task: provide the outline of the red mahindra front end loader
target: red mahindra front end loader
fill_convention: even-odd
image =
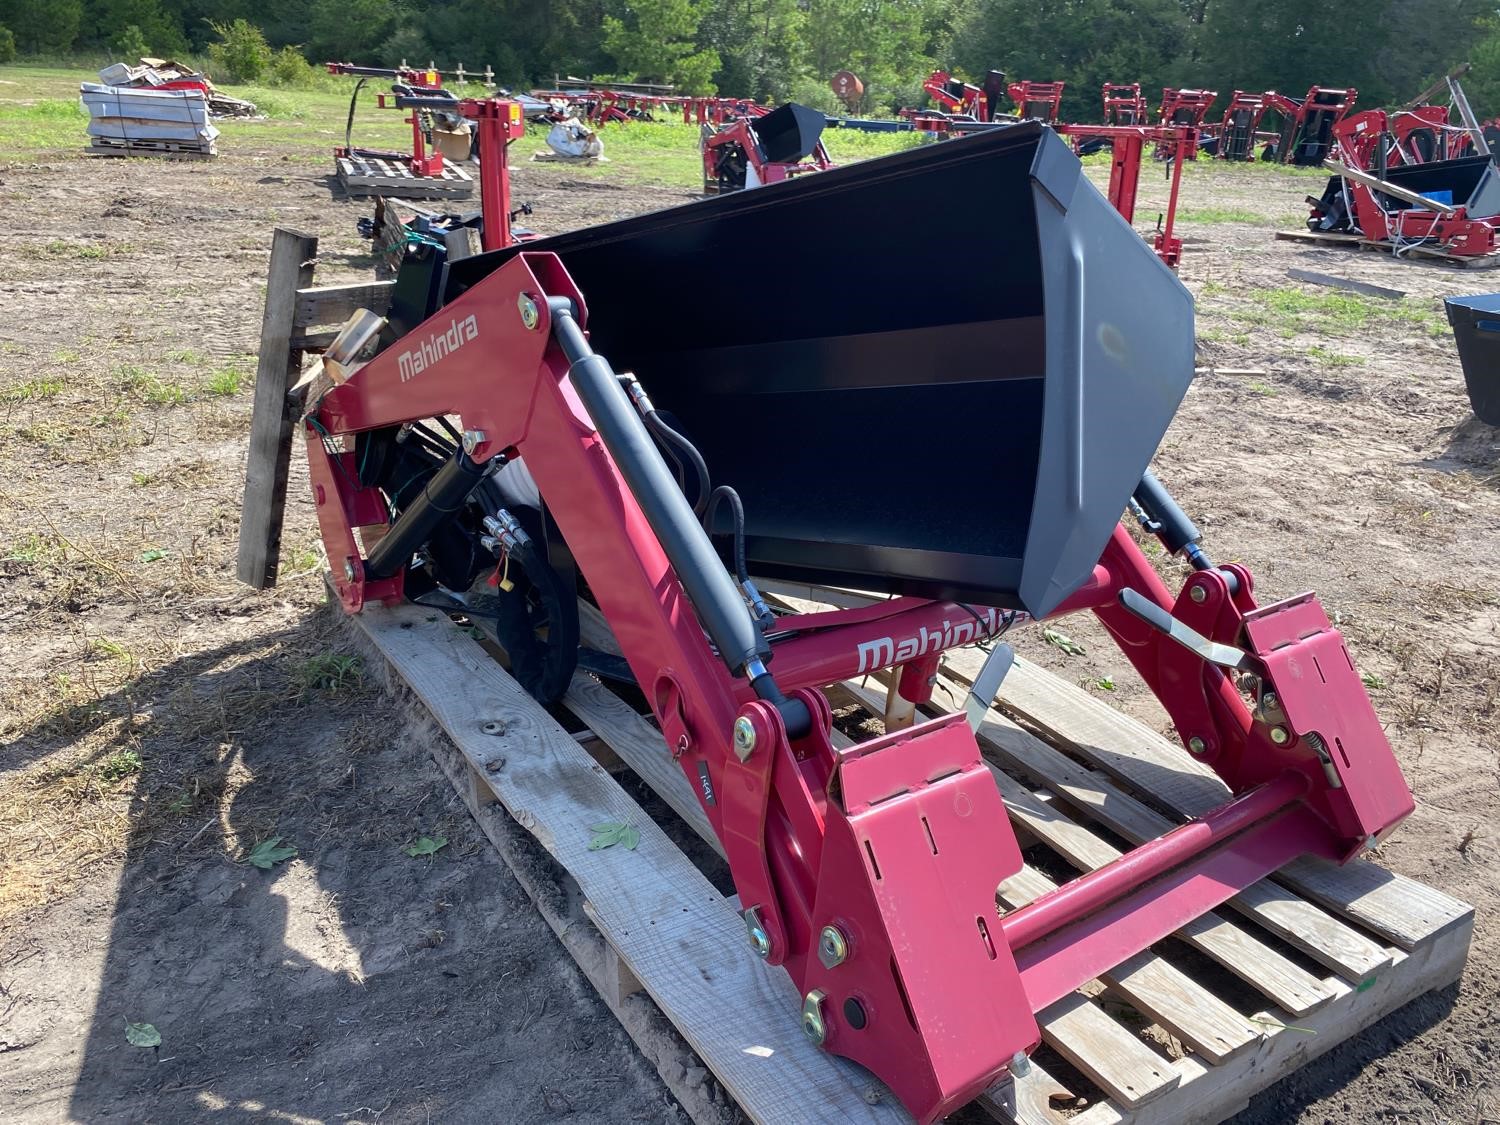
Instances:
[[[745,954],[786,970],[803,998],[796,1018],[817,1045],[869,1067],[923,1123],[945,1116],[1021,1066],[1040,1039],[1035,1013],[1302,854],[1344,862],[1393,829],[1413,801],[1339,632],[1311,593],[1262,604],[1245,566],[1213,563],[1195,527],[1147,468],[1194,374],[1193,307],[1187,290],[1090,183],[1067,145],[1041,124],[1025,124],[447,263],[431,248],[404,265],[376,355],[310,403],[304,426],[317,512],[342,607],[408,598],[488,616],[519,680],[542,702],[559,696],[580,661],[578,598],[596,603],[612,628],[633,678],[724,846],[746,922]],[[985,642],[991,652],[971,699],[984,711],[1010,663],[1005,631],[1077,611],[1095,614],[1169,713],[1186,754],[1212,767],[1234,792],[1229,803],[1018,909],[997,908],[996,887],[1022,866],[1021,851],[964,711],[925,718],[847,747],[835,739],[824,685],[885,669],[906,707],[930,709],[937,663],[948,648]],[[757,578],[846,587],[890,597],[838,612],[774,613],[757,590]],[[1180,590],[1165,585],[1121,517],[1192,564]],[[940,198],[945,220],[913,237],[903,216],[928,213]],[[957,269],[983,271],[985,284],[932,287]]]

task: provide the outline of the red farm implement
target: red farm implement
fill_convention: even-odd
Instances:
[[[767,112],[731,119],[724,126],[702,125],[703,186],[706,194],[722,194],[779,182],[811,172],[825,171],[833,166],[821,139],[826,120],[822,113],[796,103],[787,103]]]
[[[353,363],[308,402],[303,427],[317,516],[343,609],[408,599],[490,620],[515,678],[542,702],[558,698],[581,660],[579,594],[607,621],[623,657],[611,673],[635,684],[729,863],[745,924],[746,955],[786,969],[801,1001],[786,1013],[815,1045],[874,1071],[919,1122],[935,1121],[1029,1064],[1041,1010],[1301,855],[1344,862],[1396,827],[1413,802],[1343,641],[1311,593],[1261,605],[1246,567],[1212,562],[1196,528],[1146,468],[1195,372],[1192,299],[1097,191],[1054,131],[1031,122],[519,246],[486,229],[490,253],[444,262],[441,247],[407,254],[372,359]],[[1170,714],[1185,754],[1224,779],[1230,800],[1026,905],[1001,912],[996,888],[1022,868],[1021,850],[974,732],[1011,665],[1006,630],[1091,611]],[[853,745],[836,733],[824,685],[888,672],[886,733]],[[962,711],[922,719],[944,651],[983,642],[990,652]],[[845,609],[772,611],[756,587],[768,580],[870,590],[890,598]],[[986,285],[950,287],[941,301],[912,300],[919,279],[948,275],[958,257],[1006,264]],[[943,199],[946,221],[917,239],[877,239],[858,218],[927,213]],[[661,281],[685,293],[776,315],[662,316]],[[1192,566],[1180,590],[1168,588],[1121,518]],[[922,470],[937,439],[946,473],[985,484],[982,500],[959,489],[935,497]],[[811,246],[793,271],[733,248]]]
[[[1368,241],[1388,245],[1400,254],[1416,249],[1467,259],[1488,254],[1497,248],[1496,232],[1500,225],[1500,180],[1490,154],[1451,157],[1453,151],[1473,151],[1454,139],[1456,135],[1476,146],[1484,139],[1450,129],[1445,107],[1426,106],[1389,114],[1383,110],[1370,110],[1345,117],[1333,131],[1335,159],[1325,161],[1334,173],[1320,199],[1308,198],[1313,210],[1307,226],[1316,233],[1358,233]]]
[[[1102,86],[1103,120],[1106,125],[1140,125],[1147,123],[1148,108],[1139,83],[1125,84],[1106,84]]]

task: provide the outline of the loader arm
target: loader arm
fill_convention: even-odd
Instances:
[[[724,846],[754,954],[787,970],[802,996],[801,1023],[810,1040],[871,1069],[923,1123],[953,1111],[1005,1076],[1040,1040],[1034,1013],[1301,854],[1344,860],[1409,812],[1412,801],[1342,642],[1311,595],[1259,608],[1247,570],[1211,564],[1186,518],[1142,471],[1191,373],[1191,340],[1169,360],[1180,373],[1153,381],[1139,347],[1157,327],[1117,319],[1113,280],[1082,273],[1090,248],[1130,256],[1135,284],[1176,302],[1181,287],[1083,178],[1055,135],[1027,127],[870,169],[847,168],[614,226],[588,241],[509,251],[480,262],[436,312],[322,397],[306,421],[316,505],[342,605],[401,596],[401,566],[466,492],[501,468],[523,462],[614,633],[665,740]],[[880,738],[837,746],[824,685],[890,669],[895,698],[926,708],[943,651],[997,637],[1033,618],[1086,610],[1095,611],[1172,716],[1189,752],[1216,769],[1235,794],[1228,804],[1017,910],[1000,914],[995,891],[1023,862],[1003,804],[963,712],[902,724],[899,704]],[[688,274],[709,220],[753,243],[755,223],[807,214],[803,206],[863,206],[866,188],[929,191],[923,181],[1009,154],[1026,158],[1028,205],[1070,249],[1043,285],[1051,312],[959,327],[918,324],[892,335],[892,317],[955,316],[954,303],[869,311],[868,340],[807,337],[828,307],[785,311],[779,319],[712,326],[756,338],[710,354],[688,338],[681,356],[666,351],[658,326],[587,309],[575,268],[608,287],[623,257],[649,269],[654,247],[667,247]],[[1008,514],[963,508],[965,519],[1006,524],[981,538],[928,512],[927,550],[914,549],[909,531],[824,509],[827,557],[809,562],[797,492],[753,490],[787,468],[808,492],[826,492],[797,458],[795,429],[775,380],[834,377],[847,401],[919,403],[925,351],[927,347],[945,392],[1032,410],[1012,420],[1040,432],[999,452],[1024,499]],[[721,390],[739,394],[727,445],[704,446],[746,492],[751,562],[791,572],[886,567],[892,600],[859,608],[756,620],[752,590],[736,582],[644,424],[657,372],[687,421],[712,439]],[[359,479],[353,440],[410,422],[458,417],[464,446],[398,516]],[[1168,548],[1193,560],[1195,574],[1174,598],[1116,517],[1128,500]],[[993,377],[953,382],[949,365],[964,349],[987,349]],[[631,394],[598,345],[605,336],[639,364]],[[1136,435],[1118,433],[1126,401],[1109,394],[1138,395]],[[783,441],[760,445],[756,409],[777,420]],[[362,556],[355,531],[391,521],[381,540]],[[994,348],[1007,339],[1036,341],[1000,362]],[[858,440],[878,438],[876,414],[862,412]],[[675,337],[710,336],[708,325],[678,324]],[[770,356],[778,363],[764,373],[735,366]],[[892,373],[878,363],[882,350],[904,366]],[[824,461],[842,452],[830,427]]]

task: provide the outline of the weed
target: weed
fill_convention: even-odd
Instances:
[[[1254,394],[1264,396],[1274,396],[1279,393],[1277,389],[1259,381],[1254,381],[1246,384],[1246,389]]]
[[[82,260],[100,260],[127,255],[134,251],[134,245],[124,242],[78,242],[63,240],[53,240],[40,247],[32,246],[21,248],[21,254],[34,259],[45,259],[68,258]]]
[[[179,384],[165,381],[140,365],[126,364],[117,369],[117,378],[121,389],[136,396],[139,400],[152,405],[181,405],[189,401],[191,395]]]
[[[1312,345],[1307,352],[1308,356],[1328,366],[1338,367],[1345,366],[1362,366],[1368,361],[1363,357],[1338,352],[1321,345]]]
[[[190,349],[175,349],[166,352],[163,358],[170,362],[194,366],[202,365],[204,357],[199,353]]]
[[[234,368],[223,368],[213,373],[208,380],[207,388],[211,394],[222,396],[231,396],[237,394],[241,387],[242,373]]]
[[[94,773],[97,778],[105,783],[114,784],[141,771],[143,767],[143,762],[138,752],[133,749],[125,749],[114,752],[103,759],[94,767]]]
[[[52,399],[62,392],[64,384],[60,379],[43,377],[28,380],[0,392],[0,400],[9,403],[16,403]]]
[[[64,348],[55,350],[52,357],[54,362],[70,364],[79,362],[82,358],[81,353],[76,350],[68,348]]]
[[[297,678],[304,691],[320,690],[336,693],[349,687],[355,687],[362,683],[363,675],[362,659],[354,654],[322,653],[308,659],[297,670]]]
[[[1204,224],[1260,224],[1265,221],[1263,217],[1248,210],[1217,207],[1196,209],[1180,209],[1177,215],[1179,221]]]

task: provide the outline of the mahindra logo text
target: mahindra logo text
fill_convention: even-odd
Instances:
[[[954,622],[945,620],[939,629],[920,626],[916,634],[898,640],[889,636],[858,643],[857,648],[859,659],[858,673],[864,673],[906,662],[919,656],[974,642],[995,632],[1001,624],[1000,613],[992,607],[977,611],[975,616]]]
[[[471,314],[461,321],[454,319],[446,331],[434,334],[418,346],[403,352],[398,356],[398,369],[401,382],[408,381],[442,358],[456,351],[467,343],[477,338],[479,334],[475,315]]]

